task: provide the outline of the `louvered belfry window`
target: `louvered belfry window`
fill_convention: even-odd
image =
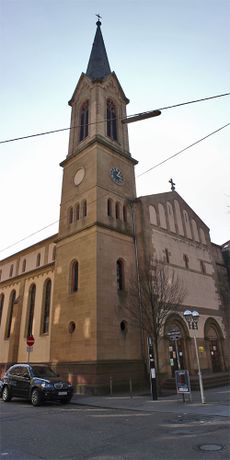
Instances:
[[[116,109],[115,105],[112,100],[108,99],[107,102],[107,135],[112,139],[116,141],[117,139],[117,122]]]

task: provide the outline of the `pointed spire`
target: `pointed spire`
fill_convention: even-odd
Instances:
[[[100,27],[102,23],[98,20],[96,24],[97,28],[92,48],[89,60],[87,69],[86,74],[92,81],[98,80],[102,80],[111,73],[110,67],[105,46],[103,38]]]

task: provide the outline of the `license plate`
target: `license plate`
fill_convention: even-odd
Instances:
[[[65,391],[61,391],[57,393],[59,394],[58,395],[62,396],[67,395],[67,392]]]

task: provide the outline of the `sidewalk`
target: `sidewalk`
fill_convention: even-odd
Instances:
[[[187,395],[185,404],[182,399],[182,395],[175,395],[159,397],[159,399],[153,402],[151,395],[134,395],[131,398],[129,394],[109,396],[88,396],[75,394],[72,399],[71,403],[81,405],[85,405],[103,408],[108,408],[124,410],[131,410],[149,412],[165,412],[202,415],[213,416],[219,416],[230,417],[230,385],[217,388],[204,390],[204,392],[206,403],[202,405],[200,398],[200,391],[192,391],[192,403],[188,399]]]

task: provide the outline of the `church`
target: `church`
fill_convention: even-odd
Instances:
[[[171,180],[171,191],[137,198],[134,167],[138,162],[130,155],[126,108],[129,101],[124,92],[116,74],[111,69],[101,30],[101,23],[98,19],[95,36],[86,72],[81,75],[69,103],[71,110],[71,119],[68,154],[61,164],[63,176],[58,233],[0,261],[0,368],[2,373],[10,364],[19,362],[48,363],[56,369],[58,373],[72,382],[77,392],[99,393],[108,389],[111,379],[116,387],[128,388],[130,378],[135,388],[142,386],[146,378],[145,358],[146,352],[146,338],[141,330],[134,326],[128,317],[126,306],[129,301],[131,280],[138,281],[140,267],[150,257],[161,261],[182,280],[186,293],[176,311],[170,312],[165,319],[159,342],[159,370],[162,381],[173,376],[176,368],[188,369],[191,375],[197,375],[197,366],[193,335],[182,313],[187,310],[200,312],[197,339],[201,370],[206,375],[220,374],[229,370],[229,319],[230,241],[220,246],[210,242],[209,228],[175,190],[174,184]],[[27,337],[33,335],[35,341],[32,352],[27,352]],[[176,341],[169,341],[169,332],[176,329],[180,338]]]

